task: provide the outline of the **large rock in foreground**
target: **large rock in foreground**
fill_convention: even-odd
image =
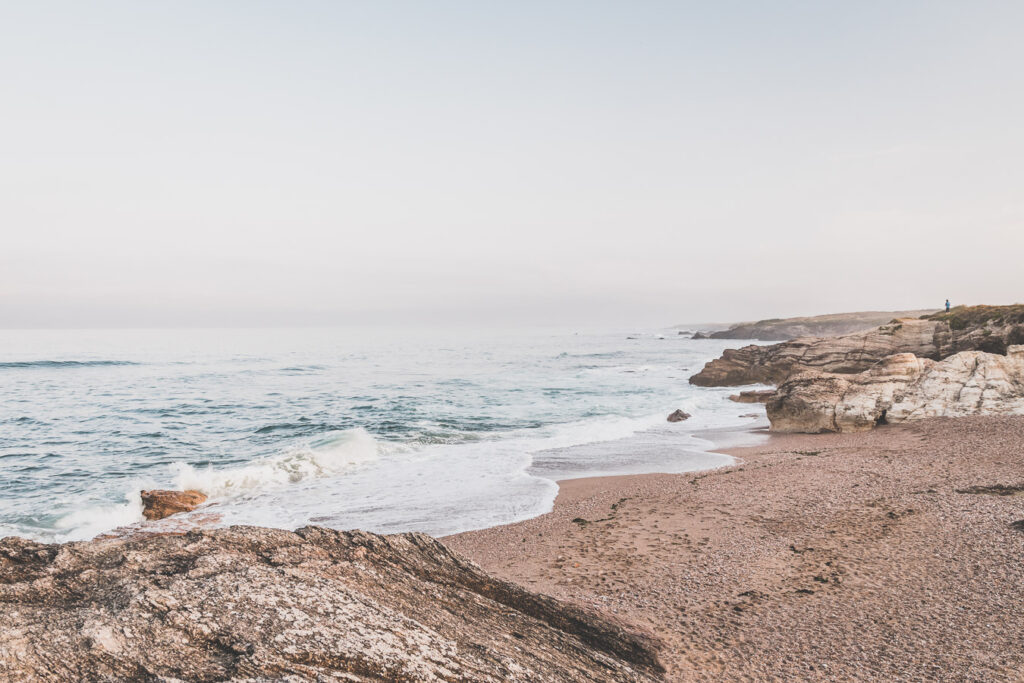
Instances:
[[[654,640],[581,610],[488,575],[435,540],[422,534],[380,535],[306,527],[294,532],[253,527],[234,527],[186,534],[47,545],[16,538],[0,540],[0,680],[261,680],[526,681],[649,681],[660,675]]]
[[[838,432],[863,431],[882,423],[893,423],[932,417],[959,417],[971,415],[1024,414],[1024,346],[1011,346],[1005,356],[977,351],[962,352],[938,362],[908,354],[893,355],[866,371],[855,375],[814,372],[801,373],[784,382],[766,406],[772,432]]]

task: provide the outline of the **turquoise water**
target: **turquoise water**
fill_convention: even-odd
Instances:
[[[519,520],[548,511],[558,488],[553,480],[587,475],[694,470],[726,464],[727,457],[706,452],[710,444],[695,433],[706,428],[750,426],[752,407],[724,400],[734,390],[692,388],[685,379],[734,341],[688,340],[671,332],[448,331],[340,328],[279,330],[0,331],[0,535],[20,535],[46,540],[81,540],[141,519],[141,488],[199,488],[223,523],[248,523],[291,528],[308,523],[385,532],[416,530],[442,534]],[[664,416],[679,407],[695,415],[689,422],[668,425]]]

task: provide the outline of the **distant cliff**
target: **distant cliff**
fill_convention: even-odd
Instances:
[[[919,318],[933,313],[934,309],[928,310],[879,312],[875,311],[846,313],[779,319],[768,319],[755,322],[733,324],[728,329],[713,332],[706,336],[719,339],[746,339],[768,341],[782,341],[804,337],[833,337],[866,330],[877,327],[897,318]]]

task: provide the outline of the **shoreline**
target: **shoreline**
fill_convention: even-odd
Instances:
[[[522,522],[444,537],[440,540],[498,577],[629,621],[661,637],[669,680],[898,679],[1024,679],[1024,655],[1018,648],[1024,633],[1024,609],[1018,589],[1024,582],[1024,535],[1009,525],[1024,518],[1024,495],[997,495],[985,486],[1024,486],[1024,417],[935,419],[855,434],[773,435],[761,445],[720,449],[740,461],[724,468],[681,474],[644,474],[561,480],[553,512]]]

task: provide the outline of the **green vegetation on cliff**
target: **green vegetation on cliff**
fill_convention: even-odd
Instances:
[[[955,306],[948,312],[944,311],[930,315],[922,316],[922,319],[934,320],[947,322],[952,330],[957,331],[972,328],[982,327],[990,324],[998,326],[1013,325],[1024,323],[1024,304],[1014,304],[1012,305],[995,306],[989,305],[963,306]]]

